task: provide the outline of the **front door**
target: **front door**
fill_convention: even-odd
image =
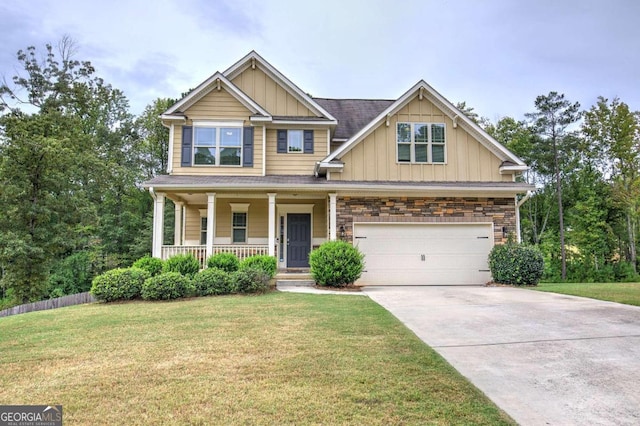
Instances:
[[[311,214],[296,214],[287,214],[287,267],[309,267],[309,255],[311,248]]]

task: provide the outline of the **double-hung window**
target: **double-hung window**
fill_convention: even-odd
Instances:
[[[401,163],[445,163],[445,124],[441,123],[417,123],[399,122],[397,125],[397,161]]]
[[[248,213],[249,203],[230,203],[232,212],[231,235],[231,242],[235,244],[238,243],[248,243]]]
[[[230,126],[220,126],[220,127],[205,125],[194,126],[194,152],[193,165],[200,165],[223,166],[241,166],[242,152],[242,138],[243,130],[241,126],[234,127]]]

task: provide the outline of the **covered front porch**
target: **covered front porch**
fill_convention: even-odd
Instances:
[[[279,270],[309,268],[309,253],[325,241],[336,239],[336,202],[337,194],[316,191],[303,193],[286,191],[274,192],[245,191],[241,192],[221,191],[212,192],[198,191],[159,191],[149,187],[154,203],[152,255],[165,260],[174,255],[191,253],[198,259],[202,268],[206,266],[207,259],[213,255],[223,252],[233,253],[240,259],[256,255],[267,255],[277,257]],[[173,200],[175,220],[173,244],[163,244],[164,217],[166,199]]]

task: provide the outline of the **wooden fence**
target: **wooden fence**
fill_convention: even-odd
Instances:
[[[11,308],[0,311],[0,317],[2,317],[24,313],[58,308],[94,302],[97,300],[88,292],[83,293],[74,294],[52,299],[46,300],[15,306]]]

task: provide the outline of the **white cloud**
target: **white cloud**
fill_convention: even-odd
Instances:
[[[640,3],[618,0],[607,2],[588,0],[517,2],[506,0],[397,1],[327,0],[320,2],[236,0],[160,0],[152,3],[142,0],[114,0],[110,2],[34,0],[30,2],[11,2],[0,5],[0,21],[5,29],[0,35],[0,74],[11,75],[15,66],[14,52],[31,44],[55,43],[65,33],[79,42],[78,58],[92,61],[101,76],[127,94],[136,113],[158,96],[177,97],[218,70],[222,71],[254,48],[302,89],[315,96],[396,98],[417,81],[423,78],[453,102],[463,101],[491,119],[510,114],[518,118],[532,109],[535,96],[557,90],[589,107],[598,95],[619,96],[634,109],[640,109],[640,95],[636,88],[640,52],[636,45],[640,30],[635,21],[640,11]]]

